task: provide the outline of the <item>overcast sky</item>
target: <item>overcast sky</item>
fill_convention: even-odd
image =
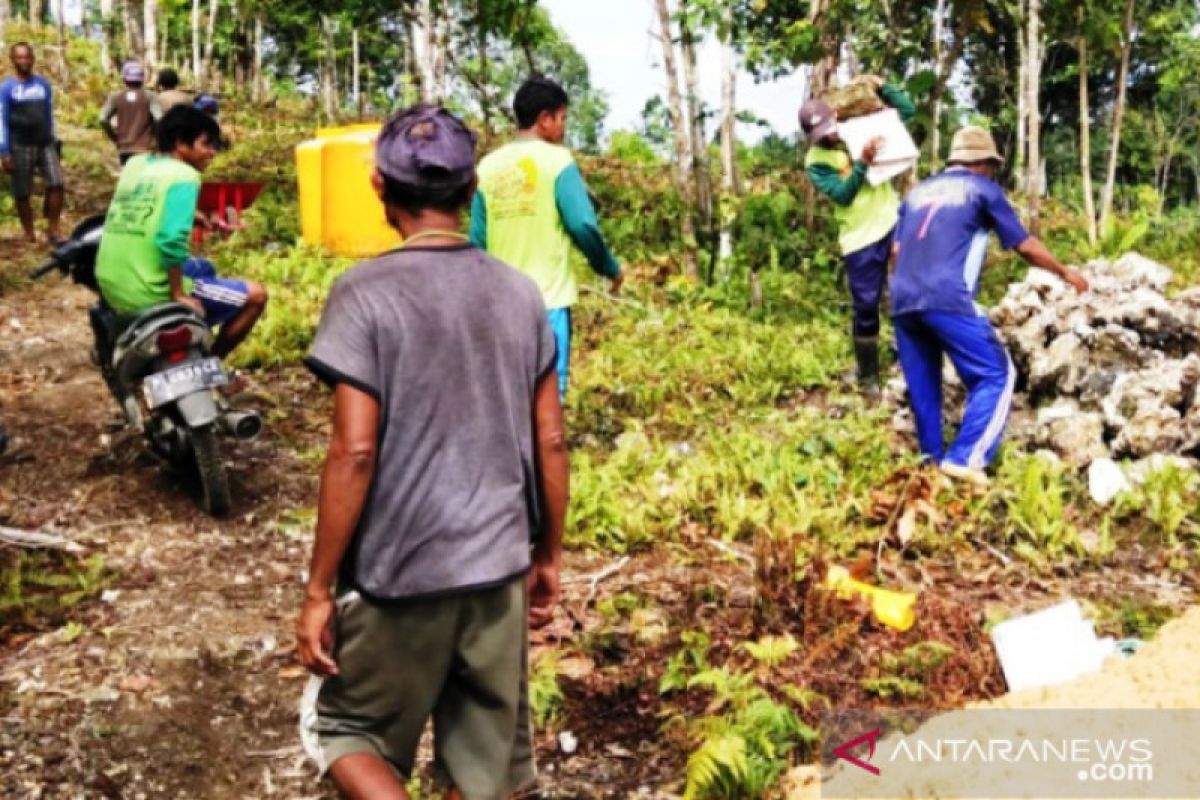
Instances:
[[[588,61],[593,85],[605,91],[611,109],[607,124],[608,131],[637,127],[645,101],[655,95],[666,97],[665,77],[661,65],[661,43],[651,34],[656,28],[653,0],[541,0],[552,19]],[[768,121],[778,133],[792,135],[797,128],[796,117],[804,83],[798,74],[771,83],[756,85],[748,74],[742,73],[738,87],[738,107]],[[701,92],[706,103],[718,108],[720,103],[720,50],[715,41],[709,40],[698,54]],[[743,126],[741,136],[756,140],[759,136],[752,127]]]

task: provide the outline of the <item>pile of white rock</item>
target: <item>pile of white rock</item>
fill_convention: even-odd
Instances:
[[[1031,269],[1025,281],[1014,284],[990,314],[1017,367],[1026,401],[1018,403],[1010,427],[1010,437],[1032,447],[1050,449],[1066,462],[1081,467],[1108,457],[1138,459],[1157,455],[1200,456],[1200,287],[1186,290],[1169,299],[1164,293],[1173,276],[1170,269],[1132,252],[1114,261],[1095,260],[1082,269],[1092,288],[1081,295],[1043,270]]]

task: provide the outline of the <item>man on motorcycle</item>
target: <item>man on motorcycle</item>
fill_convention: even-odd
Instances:
[[[189,257],[189,243],[200,190],[200,174],[214,158],[220,135],[219,123],[209,115],[192,107],[176,106],[164,116],[157,130],[157,152],[131,158],[122,173],[106,218],[95,273],[105,301],[118,314],[132,315],[152,306],[174,301],[190,306],[212,326],[220,326],[212,354],[223,358],[247,336],[266,307],[267,295],[263,286],[253,281],[218,277],[211,261]]]

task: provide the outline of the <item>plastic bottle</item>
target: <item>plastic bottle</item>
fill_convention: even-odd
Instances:
[[[914,593],[884,589],[854,580],[846,568],[839,566],[830,566],[824,584],[828,588],[837,592],[840,597],[858,596],[868,600],[875,618],[882,624],[902,632],[911,628],[915,623],[915,605],[917,597]]]

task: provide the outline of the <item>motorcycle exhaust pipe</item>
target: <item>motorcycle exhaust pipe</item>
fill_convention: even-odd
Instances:
[[[256,438],[261,432],[263,425],[261,416],[257,412],[228,411],[219,418],[221,427],[228,434],[241,441],[250,441]]]

